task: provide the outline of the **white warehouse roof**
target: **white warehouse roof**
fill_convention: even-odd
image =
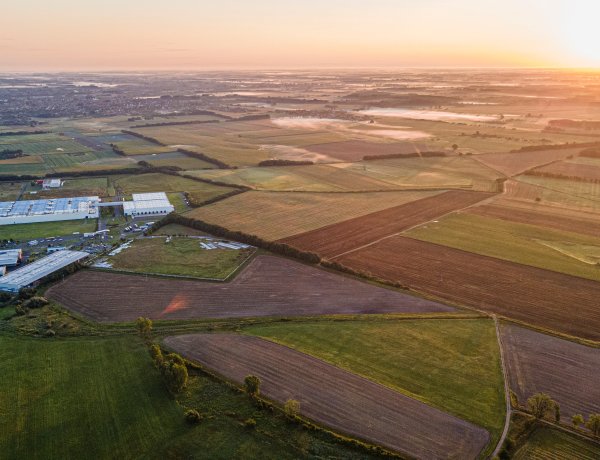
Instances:
[[[43,258],[39,259],[16,270],[0,278],[0,290],[16,292],[23,288],[48,275],[88,256],[89,252],[64,250],[55,252]]]
[[[133,201],[145,201],[168,200],[167,196],[165,192],[152,192],[150,193],[136,193],[132,194],[132,197]]]

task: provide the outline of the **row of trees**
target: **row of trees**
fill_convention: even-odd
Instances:
[[[546,419],[553,414],[554,422],[558,424],[561,420],[560,405],[547,394],[543,393],[539,393],[534,395],[527,400],[527,407],[530,413],[538,420]],[[600,414],[594,413],[595,414],[590,414],[586,422],[582,414],[572,415],[571,422],[574,428],[578,428],[581,426],[585,426],[595,436],[600,436]]]

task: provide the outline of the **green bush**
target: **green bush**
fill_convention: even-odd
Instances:
[[[243,422],[243,426],[248,429],[253,429],[256,427],[257,423],[255,419],[253,418],[248,418]]]
[[[190,409],[185,412],[185,417],[186,421],[190,424],[198,424],[202,421],[202,417],[201,415],[197,410],[193,409]]]
[[[40,308],[48,304],[49,303],[47,299],[43,297],[37,296],[35,296],[30,298],[23,303],[23,306],[30,309]]]

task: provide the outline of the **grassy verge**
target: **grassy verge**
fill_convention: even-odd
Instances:
[[[97,225],[96,219],[83,219],[77,220],[35,223],[10,225],[0,226],[0,240],[5,239],[11,239],[23,241],[39,238],[62,236],[69,235],[75,232],[83,233],[96,231]]]

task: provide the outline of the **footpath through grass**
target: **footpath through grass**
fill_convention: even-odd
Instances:
[[[75,220],[35,223],[8,225],[4,225],[0,226],[0,240],[7,239],[12,239],[21,241],[25,241],[40,238],[54,237],[70,235],[76,232],[83,233],[96,231],[97,227],[97,219],[81,219]]]
[[[503,427],[505,410],[504,406],[503,385],[498,346],[493,322],[489,319],[445,319],[437,320],[422,320],[276,323],[246,327],[245,332],[266,338],[315,356],[484,427],[492,432],[492,438],[497,437]]]

